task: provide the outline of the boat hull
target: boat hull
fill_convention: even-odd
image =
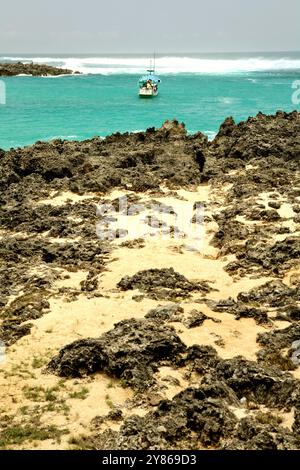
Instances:
[[[151,90],[142,88],[139,92],[139,97],[142,98],[152,98],[157,96],[158,95],[158,91]]]

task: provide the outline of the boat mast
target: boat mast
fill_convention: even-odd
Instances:
[[[150,75],[155,74],[155,66],[156,56],[155,51],[153,57],[153,63],[151,58],[150,60],[150,67],[147,71]]]

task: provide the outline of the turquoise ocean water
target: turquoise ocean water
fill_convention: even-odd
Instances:
[[[267,113],[273,113],[280,109],[287,111],[300,110],[300,104],[292,101],[292,94],[296,91],[291,87],[296,80],[300,81],[300,53],[276,53],[271,54],[234,54],[159,56],[156,61],[156,69],[162,80],[159,96],[149,100],[141,100],[138,96],[138,80],[150,64],[147,56],[83,56],[71,57],[54,55],[45,57],[31,55],[11,57],[0,53],[0,62],[25,60],[70,68],[84,73],[82,75],[51,78],[45,77],[12,77],[3,79],[6,90],[6,105],[0,104],[0,148],[6,149],[31,144],[38,140],[49,140],[57,138],[80,140],[97,135],[103,136],[116,132],[145,130],[147,127],[160,126],[164,120],[174,118],[184,122],[189,132],[203,131],[212,139],[225,117],[232,115],[238,122],[260,111]]]

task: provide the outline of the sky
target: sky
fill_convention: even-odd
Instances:
[[[209,52],[251,52],[274,51],[300,51],[300,0],[129,0],[4,0],[0,0],[0,53],[112,53],[152,53],[155,49],[158,53]]]

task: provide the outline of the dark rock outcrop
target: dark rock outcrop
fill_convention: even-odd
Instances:
[[[149,311],[145,316],[145,318],[150,319],[169,322],[174,322],[181,321],[184,310],[182,307],[176,304],[172,304],[164,306],[160,306]]]
[[[9,306],[0,310],[0,319],[3,320],[0,326],[0,340],[4,342],[6,346],[12,345],[22,337],[29,334],[33,325],[30,323],[24,323],[30,320],[34,320],[39,318],[47,312],[50,306],[49,302],[46,300],[49,294],[44,288],[36,289],[32,288],[28,293],[21,296],[11,302]]]
[[[257,341],[263,348],[258,354],[258,360],[266,364],[274,363],[276,358],[280,358],[281,366],[288,370],[296,369],[300,364],[300,324],[294,324],[284,329],[276,330],[258,335]]]
[[[24,63],[20,62],[14,63],[0,63],[0,75],[5,77],[21,75],[21,74],[25,75],[40,76],[48,76],[69,75],[74,73],[72,70],[59,68],[51,66],[44,64]],[[78,74],[80,72],[74,72]]]
[[[145,391],[153,382],[153,375],[161,361],[173,363],[178,355],[184,351],[185,347],[172,327],[161,325],[159,321],[151,320],[137,320],[131,319],[116,324],[114,329],[104,334],[98,339],[79,340],[63,348],[56,357],[52,359],[46,370],[64,377],[80,377],[87,374],[103,371],[108,374],[122,379],[124,383],[131,386],[140,391]]]
[[[133,277],[127,276],[121,279],[117,285],[120,289],[125,291],[129,290],[138,289],[143,292],[147,293],[149,297],[157,299],[170,299],[178,297],[188,297],[191,292],[209,292],[211,289],[207,283],[203,282],[193,282],[189,281],[182,275],[178,273],[172,268],[165,268],[161,269],[152,269],[138,272]]]
[[[299,381],[295,379],[288,373],[279,371],[279,369],[261,366],[253,361],[248,361],[238,356],[237,358],[221,361],[217,364],[215,372],[213,375],[215,379],[225,382],[233,390],[239,399],[245,398],[249,401],[280,409],[285,408],[290,410],[297,402],[300,391],[300,385]]]
[[[227,118],[220,128],[220,130],[210,147],[210,154],[219,158],[225,157],[229,159],[240,159],[244,161],[249,161],[253,159],[264,159],[272,157],[279,157],[283,160],[300,160],[300,143],[298,138],[300,131],[300,119],[299,115],[296,111],[289,113],[278,111],[275,116],[270,116],[260,113],[255,117],[251,117],[246,121],[236,124],[232,118]]]
[[[270,450],[297,449],[299,445],[299,435],[297,426],[299,421],[298,405],[300,388],[299,381],[292,379],[290,375],[281,373],[273,369],[260,367],[253,362],[238,358],[224,361],[219,358],[213,348],[196,346],[189,349],[186,360],[195,362],[202,359],[207,372],[199,386],[188,387],[170,400],[161,400],[154,411],[150,411],[144,416],[131,415],[122,422],[119,431],[107,430],[101,433],[92,422],[92,433],[85,441],[86,448],[118,450],[147,449],[155,450],[168,449],[227,449]],[[281,409],[287,407],[296,406],[294,433],[281,426],[281,419],[275,414],[258,412],[254,415],[239,420],[233,410],[243,408],[240,399]]]

